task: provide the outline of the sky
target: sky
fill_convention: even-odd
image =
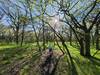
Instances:
[[[83,15],[85,11],[83,9],[86,7],[92,2],[88,0],[72,0],[72,2],[71,2],[71,8],[73,9],[70,12],[75,15],[75,16],[76,12],[80,13],[81,15],[76,17],[79,18],[78,20],[82,20],[80,18],[83,18],[81,17]],[[46,11],[49,15],[54,15],[57,14],[58,11],[59,10],[58,5],[55,3],[52,6],[50,5],[48,5]],[[21,7],[22,9],[25,9],[21,3],[18,2],[19,0],[11,0],[14,3],[12,4],[9,2],[7,3],[7,1],[9,1],[9,0],[0,0],[0,7],[3,7],[3,5],[1,5],[1,1],[4,1],[5,2],[5,4],[8,7],[10,5],[10,6],[13,6],[13,8],[16,8],[14,4],[15,4]],[[5,15],[4,18],[1,21],[4,25],[9,25],[8,22],[6,20],[7,19],[7,16]],[[53,19],[57,19],[57,22],[59,18],[63,18],[64,15],[60,13],[60,14],[53,17]],[[40,13],[37,11],[37,8],[34,8],[33,13],[32,14],[33,16],[39,15]],[[21,10],[21,11],[23,14],[26,12],[24,10]],[[17,11],[15,9],[10,9],[11,11]],[[80,11],[77,11],[78,9],[83,8]],[[77,3],[77,5],[74,4]],[[34,6],[34,7],[37,7],[37,6]],[[53,20],[52,22],[56,20]],[[74,8],[72,8],[74,6]],[[39,0],[36,0],[39,1]],[[67,0],[64,0],[67,1]],[[7,5],[7,4],[9,4]],[[70,0],[69,1],[70,1]],[[78,3],[77,2],[78,2]],[[75,6],[74,5],[75,5]],[[9,20],[9,19],[8,19]],[[59,24],[59,23],[58,24]]]
[[[5,4],[2,4],[1,1],[3,2],[3,1],[4,0],[0,0],[0,8],[4,8],[4,6],[2,5],[5,5],[8,9],[9,5],[12,7],[13,6],[13,9],[11,8],[10,9],[12,12],[17,10],[14,9],[15,8],[17,8],[13,5],[16,4],[17,5],[21,7],[23,9],[25,9],[21,3],[17,2],[17,0],[11,0],[14,4],[12,4],[8,3],[10,2],[4,1]],[[54,15],[58,9],[49,5],[48,4],[46,11],[46,13],[47,11],[49,15]],[[5,14],[1,21],[4,25],[10,25],[8,24],[12,22],[10,22],[8,23],[9,20]],[[34,8],[32,15],[35,16],[40,14],[36,11],[38,10]],[[24,10],[21,11],[24,15],[25,11]],[[37,6],[36,5],[36,7],[37,7]]]

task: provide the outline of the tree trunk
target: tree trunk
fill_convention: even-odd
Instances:
[[[80,44],[80,53],[83,57],[84,55],[84,42],[82,37],[79,42]]]
[[[70,27],[70,35],[69,40],[71,47],[72,45],[72,29]]]
[[[22,34],[21,43],[21,47],[23,45],[24,37],[24,32],[25,26],[23,24]]]
[[[93,38],[95,38],[93,34],[91,35],[92,43],[93,47],[95,44],[95,39]]]
[[[45,50],[45,26],[44,28],[45,24],[44,26],[44,21],[42,21],[43,23],[43,50]]]
[[[99,50],[99,37],[97,35],[96,40],[96,49]]]
[[[84,42],[85,46],[85,56],[91,56],[90,53],[90,32],[85,32],[84,40],[85,38]]]
[[[19,43],[19,37],[18,32],[19,34],[19,28],[17,26],[15,36],[17,38],[15,38],[17,46]]]
[[[99,25],[97,23],[96,28],[96,49],[99,50]]]

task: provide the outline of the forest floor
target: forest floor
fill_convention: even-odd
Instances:
[[[0,75],[40,75],[39,64],[41,56],[36,49],[36,46],[34,45],[25,45],[21,47],[20,46],[12,45],[3,45],[1,46],[0,47]],[[73,62],[72,64],[69,60],[68,55],[64,55],[60,60],[57,67],[56,74],[54,75],[100,75],[100,51],[98,51],[98,53],[93,57],[87,58],[80,55],[78,49],[73,46],[73,47],[69,45],[68,46],[68,47],[70,51],[73,61]],[[91,48],[91,55],[93,56],[96,51],[94,48]],[[55,49],[56,47],[55,51],[59,53],[57,54],[61,53],[60,51],[56,46]]]

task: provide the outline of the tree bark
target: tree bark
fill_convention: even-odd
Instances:
[[[99,50],[99,35],[98,37],[99,33],[99,24],[97,24],[96,27],[96,49]]]
[[[92,37],[92,44],[94,47],[95,43],[95,39],[93,38],[95,38],[93,34],[91,35]]]
[[[16,27],[16,31],[15,36],[17,38],[15,38],[17,46],[19,43],[19,34],[18,36],[19,32],[19,27]]]
[[[90,53],[90,32],[85,32],[84,40],[85,39],[84,41],[85,45],[85,56],[91,56]]]
[[[70,27],[70,35],[69,40],[71,47],[72,45],[72,29]]]
[[[23,25],[22,33],[21,42],[21,47],[23,45],[24,37],[24,32],[25,26]]]
[[[80,44],[80,53],[83,57],[84,55],[84,42],[82,37],[79,42]]]
[[[96,49],[99,50],[99,39],[97,35],[96,42]]]
[[[42,19],[43,27],[43,50],[45,50],[45,28],[44,21]]]

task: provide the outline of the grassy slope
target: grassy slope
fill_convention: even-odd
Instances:
[[[34,49],[32,48],[36,46],[34,45],[25,45],[22,47],[14,45],[6,45],[4,46],[0,46],[0,75],[9,75],[9,72],[8,72],[11,68],[13,71],[13,67],[16,66],[16,67],[19,66],[20,68],[19,67],[20,71],[19,73],[22,75],[29,75],[27,71],[29,70],[29,65],[30,67],[31,63],[35,62],[34,61],[38,56],[37,51]]]
[[[20,74],[23,75],[30,75],[31,72],[32,74],[33,75],[39,75],[37,71],[35,73],[34,68],[35,70],[34,65],[36,64],[33,64],[38,57],[36,53],[36,50],[32,48],[36,48],[34,44],[32,45],[26,45],[22,47],[21,47],[14,45],[10,45],[0,46],[0,75],[8,75],[7,72],[7,70],[11,67],[12,67],[17,64],[20,64],[21,62],[23,63],[24,58],[26,62],[27,61],[29,60],[29,62],[24,64],[24,65],[21,64]],[[57,69],[57,74],[55,75],[69,75],[73,72],[75,73],[72,75],[99,75],[100,73],[100,52],[99,52],[94,56],[97,58],[89,58],[89,59],[82,56],[80,56],[79,51],[75,48],[71,46],[68,45],[68,47],[72,56],[75,68],[73,69],[75,70],[71,70],[68,68],[72,65],[69,65],[66,58],[67,58],[66,56],[62,58]],[[92,52],[91,50],[92,55],[97,51],[92,48]],[[57,46],[56,49],[58,49]]]
[[[65,74],[70,75],[100,75],[100,50],[94,57],[88,58],[86,58],[80,55],[78,50],[75,48],[69,45],[68,46],[68,47],[72,56],[75,68],[73,69],[75,70],[68,70],[70,69],[65,67],[69,67],[69,64],[65,62],[67,62],[66,58],[68,58],[66,56],[62,59],[61,60],[59,63],[59,65],[63,66],[62,67],[58,67],[58,72],[63,72],[58,74],[59,75],[67,75]],[[92,48],[91,51],[92,56],[96,51],[96,50]],[[67,70],[64,70],[65,69]],[[60,71],[61,70],[63,71]],[[75,73],[72,73],[73,72]]]

